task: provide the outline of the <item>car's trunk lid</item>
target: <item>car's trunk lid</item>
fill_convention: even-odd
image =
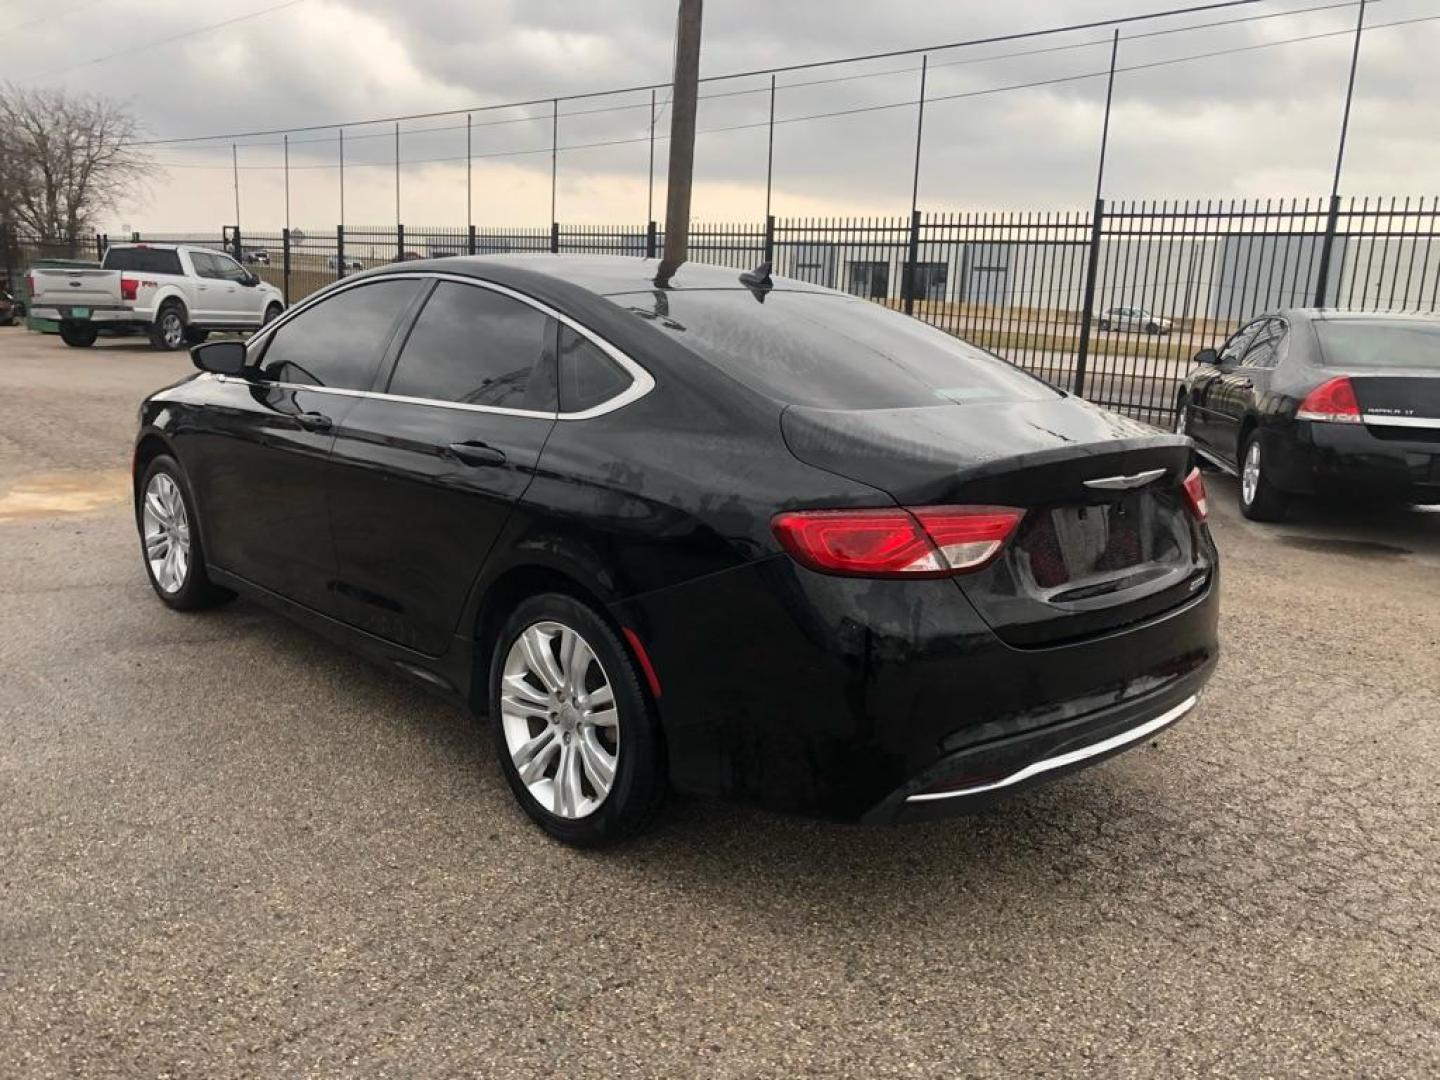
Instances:
[[[1191,464],[1191,443],[1069,397],[982,405],[952,405],[890,410],[834,411],[794,407],[786,409],[781,422],[789,447],[801,460],[880,488],[902,505],[1000,505],[1026,509],[1026,516],[998,559],[982,570],[955,578],[958,587],[1002,640],[1017,646],[1037,646],[1107,632],[1148,618],[1185,602],[1203,588],[1212,570],[1208,549],[1187,509],[1181,484]]]
[[[1364,422],[1369,426],[1420,427],[1440,428],[1440,370],[1433,375],[1409,373],[1381,373],[1349,376]]]

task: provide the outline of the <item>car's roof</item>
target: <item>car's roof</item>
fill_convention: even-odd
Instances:
[[[1368,311],[1339,308],[1327,308],[1303,307],[1282,309],[1269,313],[1293,319],[1301,319],[1315,321],[1354,321],[1359,320],[1396,322],[1415,321],[1436,322],[1438,317],[1433,313],[1418,312]]]
[[[658,260],[632,256],[529,253],[445,257],[395,263],[371,273],[431,271],[450,273],[522,287],[538,276],[601,296],[654,291]],[[681,265],[666,287],[673,290],[745,289],[739,278],[742,269],[687,262]],[[827,292],[832,290],[801,281],[777,276],[772,279],[776,290]]]

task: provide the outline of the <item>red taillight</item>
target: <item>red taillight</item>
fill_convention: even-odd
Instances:
[[[137,299],[139,283],[137,279],[133,279],[122,277],[120,284],[122,300],[129,301],[133,301]]]
[[[1302,402],[1296,414],[1297,419],[1326,422],[1351,423],[1361,423],[1362,419],[1352,383],[1348,377],[1342,376],[1330,380],[1313,390]]]
[[[1183,488],[1186,502],[1193,516],[1200,522],[1204,522],[1208,517],[1208,499],[1201,471],[1198,467],[1192,469],[1183,482]]]
[[[980,569],[996,556],[1024,516],[1024,510],[985,506],[977,507],[936,507],[782,512],[771,524],[778,541],[800,564],[826,573],[873,577],[938,577]]]

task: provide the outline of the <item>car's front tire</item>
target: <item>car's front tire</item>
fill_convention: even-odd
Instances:
[[[98,330],[93,324],[62,321],[59,326],[59,332],[63,342],[70,347],[91,347],[98,337]]]
[[[1265,471],[1264,455],[1259,430],[1247,433],[1242,445],[1240,457],[1241,475],[1240,495],[1241,511],[1247,519],[1264,522],[1277,522],[1283,520],[1288,506],[1288,495],[1273,485]]]
[[[523,601],[502,626],[491,661],[489,693],[490,720],[501,769],[525,812],[552,837],[577,847],[595,847],[617,842],[644,830],[656,816],[667,791],[664,751],[655,711],[633,657],[613,627],[591,606],[569,595],[548,592]]]
[[[195,509],[184,475],[174,458],[162,453],[149,462],[136,493],[136,517],[145,569],[152,587],[161,601],[176,610],[196,610],[215,606],[233,597],[232,593],[213,584],[208,577]]]
[[[161,305],[150,331],[150,338],[153,348],[168,351],[177,351],[186,345],[186,326],[185,311],[182,305],[176,301],[170,299]]]
[[[279,317],[283,312],[283,306],[278,303],[271,303],[265,309],[262,320],[262,327],[269,324]]]

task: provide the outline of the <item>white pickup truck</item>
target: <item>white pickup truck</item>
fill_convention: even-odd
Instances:
[[[100,331],[147,333],[156,348],[171,350],[202,342],[211,330],[254,330],[274,319],[284,310],[284,295],[223,252],[199,246],[164,244],[125,243],[108,246],[99,269],[37,268],[30,270],[31,314],[59,322],[61,338],[72,347],[92,346]]]

